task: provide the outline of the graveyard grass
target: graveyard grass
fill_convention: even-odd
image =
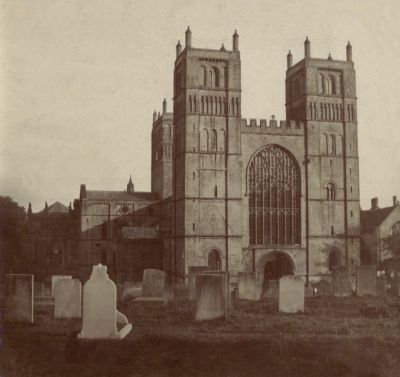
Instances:
[[[35,309],[35,324],[8,324],[2,327],[0,361],[0,377],[34,377],[94,376],[99,377],[132,376],[230,376],[353,376],[398,376],[400,369],[400,297],[350,297],[346,298],[320,297],[306,298],[305,312],[296,314],[279,314],[277,299],[257,302],[234,300],[227,319],[195,323],[193,319],[195,310],[194,303],[184,302],[172,302],[164,306],[129,301],[117,307],[126,314],[134,329],[124,340],[88,341],[76,340],[76,333],[81,329],[81,320],[55,319],[50,308]]]

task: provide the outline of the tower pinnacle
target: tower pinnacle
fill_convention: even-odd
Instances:
[[[308,38],[308,37],[307,35],[305,42],[304,42],[305,58],[309,58],[311,57],[310,50],[310,42]]]

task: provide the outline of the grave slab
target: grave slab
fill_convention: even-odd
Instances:
[[[196,311],[195,320],[198,321],[208,320],[222,318],[227,318],[228,314],[228,273],[213,273],[201,273],[196,275]]]
[[[376,266],[372,265],[358,265],[356,271],[356,292],[357,296],[371,295],[374,296],[376,295],[376,287],[377,283],[376,276]]]
[[[55,283],[54,294],[54,314],[55,318],[80,318],[82,314],[81,309],[81,282],[77,279],[60,279]]]
[[[5,310],[4,315],[6,321],[19,322],[33,323],[33,308],[34,286],[34,276],[30,274],[6,274],[5,301]]]
[[[210,268],[207,266],[189,266],[188,269],[188,278],[189,296],[189,300],[195,300],[196,298],[196,275],[203,272],[208,271]]]
[[[165,292],[166,278],[166,272],[161,270],[153,269],[146,269],[143,274],[142,295],[144,297],[163,297]]]
[[[338,266],[333,268],[331,276],[332,276],[332,285],[333,295],[336,297],[347,297],[352,295],[351,280],[350,269],[345,266]]]
[[[58,280],[65,279],[72,279],[72,276],[68,275],[52,275],[51,280],[51,296],[54,296],[54,292],[55,284]]]
[[[279,283],[279,311],[285,313],[291,313],[304,312],[305,281],[299,276],[288,275],[280,278]]]
[[[260,296],[260,291],[259,287],[257,283],[257,277],[255,272],[238,272],[238,299],[255,300],[253,301],[259,300]]]

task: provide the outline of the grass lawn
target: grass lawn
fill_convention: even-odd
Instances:
[[[36,310],[34,325],[7,324],[2,328],[0,362],[0,377],[29,376],[63,377],[94,376],[98,377],[129,376],[230,376],[325,376],[387,376],[400,377],[400,297],[376,298],[336,298],[312,297],[306,299],[306,313],[289,315],[279,314],[276,300],[255,302],[245,301],[233,301],[229,319],[194,323],[194,304],[187,302],[170,303],[164,307],[147,304],[127,303],[119,306],[119,310],[126,314],[134,329],[124,340],[88,341],[77,341],[76,334],[81,328],[81,320],[57,320],[53,318],[51,308]]]

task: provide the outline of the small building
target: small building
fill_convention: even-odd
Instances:
[[[396,196],[393,196],[393,205],[388,207],[379,208],[378,202],[378,198],[371,199],[371,207],[369,210],[361,211],[361,264],[376,264],[379,270],[385,271],[388,278],[397,279],[400,272],[400,205]]]

